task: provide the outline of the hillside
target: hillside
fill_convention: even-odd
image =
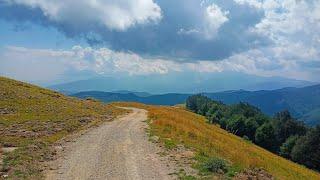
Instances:
[[[128,112],[115,107],[116,106],[131,106],[146,109],[150,120],[151,134],[160,137],[160,141],[170,147],[174,147],[179,144],[183,144],[197,152],[195,167],[202,173],[208,173],[202,171],[202,164],[212,157],[217,157],[225,159],[230,166],[226,175],[230,177],[246,169],[254,167],[261,167],[278,179],[320,179],[320,174],[284,159],[221,129],[217,126],[208,124],[203,116],[197,115],[182,108],[176,107],[154,106],[132,103],[117,103],[109,105],[105,105],[91,99],[81,100],[63,95],[52,91],[28,84],[6,78],[0,77],[0,148],[5,149],[16,149],[16,150],[4,153],[3,164],[1,168],[0,174],[8,174],[10,178],[17,179],[43,179],[42,173],[45,168],[41,163],[54,159],[56,152],[53,147],[56,141],[74,132],[111,120],[117,116]],[[173,93],[172,96],[167,96],[167,100],[159,95],[159,100],[163,100],[167,101],[177,96]]]
[[[151,129],[151,135],[159,136],[161,141],[172,146],[176,146],[178,144],[182,144],[195,150],[197,154],[196,158],[198,163],[194,166],[201,169],[201,163],[202,163],[211,157],[218,157],[227,160],[231,165],[228,170],[227,176],[231,176],[238,172],[248,168],[261,167],[270,173],[278,179],[287,180],[304,179],[308,180],[320,178],[320,174],[276,155],[257,146],[220,128],[217,126],[208,124],[203,116],[201,116],[177,107],[153,106],[134,103],[116,103],[116,105],[125,106],[129,106],[141,108],[148,110]]]
[[[213,93],[201,93],[215,100],[221,101],[227,104],[233,104],[241,102],[247,102],[257,107],[267,114],[271,116],[278,112],[286,109],[290,111],[293,116],[305,122],[309,125],[315,125],[320,124],[320,85],[314,85],[301,88],[285,88],[276,90],[246,91],[242,90],[234,91],[228,91]],[[129,92],[127,93],[113,93],[97,91],[89,91],[85,92],[81,92],[71,95],[80,98],[85,98],[92,97],[105,102],[124,101],[131,101],[154,105],[172,105],[184,103],[185,101],[191,94],[183,94],[173,93],[157,95],[151,95],[142,97]]]
[[[306,114],[305,113],[301,119],[303,121],[307,124],[311,125],[315,125],[320,124],[319,122],[320,118],[320,108],[317,108],[311,111]]]
[[[65,96],[59,93],[28,84],[2,77],[0,77],[0,154],[1,148],[18,149],[12,152],[6,153],[3,161],[4,163],[2,169],[0,166],[0,174],[5,173],[14,179],[29,178],[41,179],[43,167],[40,166],[40,162],[46,161],[52,159],[55,153],[50,146],[55,142],[65,136],[76,131],[110,120],[121,114],[127,112],[111,105],[105,105],[96,101],[88,100],[81,100],[74,98]]]
[[[205,93],[203,94],[215,100],[219,100],[227,104],[232,104],[240,102],[247,102],[261,109],[265,113],[269,115],[274,115],[275,113],[285,109],[289,110],[295,117],[300,119],[311,125],[319,124],[320,122],[318,111],[316,111],[320,106],[320,85],[314,85],[301,88],[287,88],[275,90],[265,91],[242,91],[244,90],[236,91],[230,91],[218,93]]]

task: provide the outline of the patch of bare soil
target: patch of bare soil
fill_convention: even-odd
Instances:
[[[241,173],[237,174],[234,178],[236,180],[274,180],[274,177],[270,174],[264,170],[260,168],[255,168],[251,169],[248,169],[244,171]]]
[[[195,154],[193,150],[186,148],[182,145],[178,145],[175,147],[171,149],[166,148],[163,144],[159,142],[159,138],[157,136],[153,136],[149,139],[157,146],[160,147],[160,152],[157,153],[162,157],[163,161],[170,162],[167,164],[170,164],[170,169],[172,169],[174,173],[175,174],[179,177],[189,176],[198,177],[198,170],[196,170],[191,166],[197,162],[194,158]]]

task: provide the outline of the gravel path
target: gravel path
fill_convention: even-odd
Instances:
[[[145,131],[147,125],[144,121],[147,119],[146,110],[131,108],[133,112],[125,116],[111,122],[107,122],[100,126],[91,130],[77,138],[74,142],[67,144],[64,150],[65,154],[52,163],[58,167],[58,168],[47,173],[46,179],[114,179],[118,180],[131,179],[139,180],[148,179],[174,179],[174,177],[168,174],[172,173],[167,162],[162,160],[162,158],[156,153],[161,151],[159,147],[149,141]]]

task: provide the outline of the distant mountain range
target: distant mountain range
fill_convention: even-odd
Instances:
[[[120,90],[118,91],[112,91],[112,93],[125,94],[130,94],[131,93],[139,97],[147,97],[153,95],[147,92],[134,92],[126,90]]]
[[[215,100],[221,101],[227,104],[232,104],[240,102],[247,102],[258,107],[265,113],[269,115],[273,115],[282,110],[287,109],[296,117],[310,125],[320,124],[320,85],[315,85],[299,88],[285,88],[274,90],[246,91],[244,90],[228,91],[213,93],[201,93]],[[72,96],[83,98],[92,97],[105,102],[120,101],[133,101],[147,104],[164,105],[172,105],[184,103],[187,97],[192,94],[186,94],[172,93],[157,95],[149,95],[145,93],[133,92],[128,91],[116,92],[87,91],[73,94]],[[139,96],[139,94],[143,94],[144,96]]]
[[[243,89],[252,91],[264,89],[265,90],[272,90],[287,87],[302,87],[312,85],[314,85],[314,83],[306,81],[282,78],[278,77],[264,77],[232,72],[222,72],[220,73],[183,73],[158,75],[138,76],[101,77],[55,85],[48,87],[51,89],[68,94],[85,91],[93,91],[116,92],[120,90],[128,90],[134,92],[146,92],[154,94],[175,93],[185,93],[214,92],[218,92],[237,89]]]
[[[102,101],[108,103],[108,102],[121,101],[134,102],[138,102],[147,104],[160,105],[172,105],[184,103],[185,101],[191,94],[182,94],[172,93],[157,95],[152,95],[143,97],[138,95],[134,93],[119,93],[111,92],[91,91],[87,91],[85,92],[81,92],[74,94],[70,95],[72,96],[84,99],[87,98],[94,98]]]

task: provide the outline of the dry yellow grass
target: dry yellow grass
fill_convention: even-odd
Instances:
[[[40,179],[42,174],[39,162],[50,160],[54,154],[50,144],[69,134],[80,130],[114,118],[118,115],[125,113],[125,110],[101,103],[94,100],[82,100],[65,96],[59,93],[25,83],[2,77],[0,77],[0,146],[15,146],[19,149],[5,155],[3,168],[0,167],[0,176],[3,170],[5,174],[9,174],[9,178],[16,179]]]
[[[320,174],[276,155],[259,147],[236,136],[214,125],[207,124],[204,117],[193,113],[178,107],[151,106],[135,103],[114,103],[120,106],[131,106],[145,109],[149,111],[148,115],[151,122],[151,131],[162,138],[170,138],[176,142],[193,148],[208,155],[222,157],[228,160],[234,165],[242,168],[261,167],[266,170],[278,179],[285,180],[299,180],[303,179],[310,180],[320,180]]]

